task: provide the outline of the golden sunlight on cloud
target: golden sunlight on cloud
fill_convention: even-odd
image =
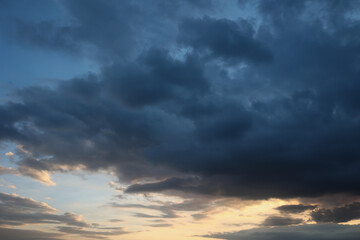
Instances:
[[[15,155],[13,154],[15,153],[10,152],[6,152],[5,155],[10,157]]]
[[[275,208],[285,204],[298,204],[298,201],[292,200],[286,200],[272,199],[261,201],[253,201],[228,198],[214,199],[207,203],[207,207],[193,208],[185,203],[189,202],[194,204],[199,204],[204,199],[190,200],[158,194],[153,194],[135,199],[123,199],[119,200],[125,204],[115,204],[114,207],[119,209],[118,211],[114,210],[114,214],[119,215],[125,211],[133,214],[134,221],[129,221],[129,218],[120,224],[130,228],[133,233],[126,236],[126,239],[133,240],[151,239],[166,240],[170,238],[175,240],[186,239],[210,239],[201,237],[201,236],[210,232],[229,232],[236,231],[258,227],[267,217],[279,213]],[[140,232],[136,232],[136,229],[145,229]]]
[[[360,219],[354,219],[356,220],[352,220],[348,222],[344,223],[340,223],[340,224],[349,225],[360,225]]]
[[[56,184],[51,179],[50,173],[48,171],[42,170],[38,170],[31,168],[23,166],[19,166],[18,171],[23,175],[28,176],[36,180],[37,181],[49,186],[55,186]]]
[[[17,149],[18,149],[22,152],[26,154],[31,155],[31,152],[30,152],[24,148],[24,145],[16,145]]]
[[[16,186],[12,185],[7,185],[8,188],[13,189],[17,189]]]

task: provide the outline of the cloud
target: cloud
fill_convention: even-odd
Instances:
[[[10,157],[15,155],[11,152],[6,152],[5,155]]]
[[[295,218],[279,216],[270,216],[266,218],[262,224],[262,225],[267,226],[283,226],[294,225],[298,224],[303,223],[303,220],[299,218]]]
[[[91,1],[84,6],[81,1],[64,1],[60,3],[74,21],[57,22],[33,20],[23,28],[18,17],[8,18],[22,34],[19,39],[32,46],[44,44],[47,50],[71,49],[74,43],[82,49],[92,45],[101,70],[98,74],[81,76],[60,82],[54,87],[36,86],[20,88],[10,100],[0,105],[0,140],[12,142],[33,155],[19,154],[19,172],[51,186],[50,173],[58,171],[69,171],[80,166],[89,171],[106,170],[114,172],[122,183],[129,184],[126,193],[153,192],[168,193],[178,191],[189,193],[250,199],[317,197],[329,194],[348,194],[359,195],[359,134],[359,85],[358,52],[360,47],[355,33],[359,30],[358,20],[348,14],[359,6],[355,2],[334,4],[327,1],[312,2],[284,1],[274,4],[259,1],[254,7],[254,19],[231,20],[226,12],[220,17],[208,10],[216,8],[216,2],[195,7],[190,1],[176,3],[180,6],[169,13],[171,7],[162,0],[159,4],[110,1]]]
[[[111,219],[108,221],[116,223],[118,222],[122,222],[125,220],[117,219]]]
[[[173,224],[169,224],[163,223],[165,224],[151,224],[146,226],[148,226],[158,228],[167,227],[171,227],[172,225]]]
[[[59,224],[63,223],[72,226],[86,227],[90,226],[87,222],[83,220],[81,216],[70,212],[68,212],[62,215],[56,213],[57,210],[42,202],[39,202],[30,198],[21,197],[15,194],[0,193],[0,212],[2,213],[0,217],[0,225],[8,225],[17,226],[29,224],[44,223],[55,224]]]
[[[105,88],[107,84],[111,94],[126,105],[132,107],[140,107],[170,100],[180,100],[188,98],[193,94],[202,94],[208,90],[208,84],[203,75],[203,66],[197,57],[190,55],[186,57],[185,62],[172,58],[166,50],[153,48],[141,55],[137,61],[128,65],[123,66],[115,65],[104,71],[105,80]],[[118,78],[123,79],[118,82]]]
[[[40,182],[46,185],[50,186],[54,186],[57,184],[50,180],[52,179],[51,178],[49,172],[44,170],[39,170],[31,168],[28,168],[24,166],[19,166],[18,170],[22,175],[31,177],[31,178],[35,179]]]
[[[7,168],[0,165],[0,175],[10,174],[14,175],[18,175],[20,173],[15,169],[11,168]]]
[[[6,228],[0,228],[0,236],[2,239],[11,240],[62,240],[65,238],[62,238],[63,234],[56,233],[42,232],[43,231],[29,230],[14,229]]]
[[[166,215],[159,216],[147,214],[145,213],[135,213],[134,216],[138,218],[156,218],[163,217],[165,216],[166,218]]]
[[[167,219],[180,218],[184,214],[190,214],[194,220],[202,220],[209,217],[213,214],[222,211],[218,209],[233,208],[237,210],[245,206],[251,205],[252,203],[244,201],[239,202],[235,199],[223,198],[215,198],[208,196],[202,196],[197,195],[193,196],[183,196],[183,202],[157,201],[149,205],[141,204],[123,204],[115,202],[111,203],[111,206],[115,208],[128,209],[138,209],[142,211],[134,212],[133,216],[139,218],[144,218],[148,219],[153,222],[160,223],[164,223],[164,220]],[[159,211],[162,214],[151,214],[145,213],[141,209],[146,209]]]
[[[319,225],[304,225],[288,227],[262,228],[258,228],[236,232],[230,233],[220,233],[210,234],[203,237],[231,240],[243,239],[246,240],[283,240],[287,239],[300,240],[321,240],[325,239],[330,240],[336,240],[340,239],[347,240],[353,240],[357,239],[360,231],[359,225],[352,225],[323,224]]]
[[[65,53],[74,56],[93,58],[101,62],[111,62],[115,58],[120,59],[125,56],[132,56],[140,50],[144,45],[148,45],[149,38],[159,46],[168,45],[169,32],[175,33],[176,21],[174,24],[173,16],[181,17],[200,10],[205,11],[210,10],[212,5],[210,1],[175,1],[172,5],[163,0],[155,0],[151,2],[144,1],[140,3],[134,2],[119,2],[112,0],[105,3],[98,0],[89,0],[85,7],[83,0],[70,1],[66,0],[59,2],[43,2],[41,7],[36,8],[26,3],[17,4],[8,3],[5,13],[7,17],[4,21],[2,32],[6,40],[31,48],[43,49]],[[39,17],[26,18],[17,9],[24,5]],[[60,9],[64,9],[70,17],[57,18]],[[53,13],[54,17],[50,18],[42,13],[47,10]],[[154,19],[153,14],[159,16]],[[167,31],[162,30],[167,27]]]
[[[357,33],[360,29],[357,13],[360,8],[358,1],[281,1],[240,1],[235,5],[221,1],[175,1],[170,4],[166,0],[134,1],[65,0],[42,4],[38,9],[25,2],[1,1],[0,42],[38,54],[49,53],[56,58],[69,57],[79,62],[94,61],[99,70],[96,74],[86,74],[57,82],[50,87],[39,85],[20,87],[0,104],[0,141],[17,145],[17,151],[5,153],[17,164],[17,170],[0,166],[0,174],[11,174],[27,176],[47,185],[55,185],[51,178],[51,173],[74,171],[78,169],[91,172],[106,171],[116,175],[119,186],[114,183],[108,184],[124,194],[153,193],[171,194],[183,197],[183,202],[156,202],[149,205],[113,203],[113,207],[134,209],[133,217],[152,222],[147,227],[169,227],[171,221],[186,214],[196,220],[202,220],[210,216],[220,206],[228,206],[225,199],[314,198],[328,198],[335,199],[334,195],[359,196],[360,138],[358,132],[360,125],[359,41]],[[282,216],[268,216],[260,228],[231,233],[208,234],[208,238],[269,240],[294,239],[336,239],[353,240],[359,237],[359,227],[326,223],[343,223],[360,218],[358,202],[335,206],[334,201],[328,200],[332,205],[324,207],[321,201],[316,202],[321,208],[314,205],[284,205],[276,208]],[[91,224],[75,213],[60,213],[48,205],[29,198],[2,193],[0,197],[0,225],[9,227],[0,231],[4,239],[19,239],[22,234],[31,239],[60,239],[65,235],[91,237],[100,239],[127,233],[123,228],[102,228],[97,224]],[[57,234],[9,228],[34,224],[48,224],[62,234]],[[326,224],[302,225],[305,220],[289,214],[309,214],[313,221]],[[23,66],[16,66],[16,70],[27,73]],[[157,213],[144,213],[143,209]]]
[[[44,159],[40,160],[29,151],[25,149],[22,145],[17,145],[18,150],[17,151],[19,156],[22,160],[16,164],[19,164],[18,169],[19,174],[25,176],[30,177],[43,184],[49,186],[54,186],[57,184],[51,180],[51,173],[56,171],[59,172],[69,172],[79,170],[84,168],[84,165],[79,165],[71,166],[64,164],[58,164],[50,162],[48,159]]]
[[[145,218],[177,218],[179,217],[172,208],[167,206],[168,205],[151,205],[133,204],[122,204],[112,203],[112,207],[127,209],[125,208],[144,209],[159,210],[162,214],[157,216],[143,213],[135,213],[134,217]]]
[[[63,214],[59,214],[58,211],[45,203],[37,201],[33,199],[19,196],[15,194],[0,193],[0,225],[3,226],[4,231],[0,233],[0,237],[10,236],[3,239],[13,239],[9,237],[12,236],[16,239],[22,239],[20,234],[25,234],[28,230],[17,229],[13,229],[14,227],[18,227],[35,224],[53,224],[59,232],[53,233],[35,231],[33,232],[29,231],[29,239],[57,239],[63,235],[62,233],[72,234],[101,239],[105,239],[108,237],[106,236],[119,235],[127,233],[129,232],[120,227],[116,228],[107,228],[101,227],[97,224],[90,224],[80,215],[71,212],[67,212]]]
[[[46,213],[52,212],[56,212],[57,210],[56,209],[51,207],[45,203],[39,202],[33,199],[19,196],[20,195],[14,194],[0,193],[0,198],[2,203],[2,207],[6,207],[7,209],[16,210],[21,206],[21,210],[25,212],[29,211],[36,210]]]
[[[107,236],[113,236],[122,235],[128,233],[127,231],[126,231],[122,228],[116,228],[115,230],[111,231],[104,231],[86,230],[81,228],[75,227],[69,227],[61,226],[56,228],[61,232],[65,233],[70,234],[80,235],[88,238],[105,239],[107,239]]]
[[[190,46],[197,51],[209,51],[213,57],[219,57],[225,60],[234,61],[238,61],[242,60],[256,62],[264,62],[272,60],[272,53],[260,42],[254,38],[255,32],[252,25],[245,20],[243,20],[236,22],[226,19],[213,19],[209,17],[205,17],[201,19],[188,19],[182,22],[179,26],[180,32],[178,41],[186,46]]]
[[[12,185],[7,185],[7,187],[12,189],[16,189],[16,186]]]
[[[360,219],[360,203],[358,202],[354,202],[341,207],[336,207],[332,209],[324,209],[326,208],[317,209],[310,213],[313,220],[319,223],[341,223],[350,221],[356,219]]]
[[[153,183],[137,184],[130,185],[125,191],[127,193],[150,192],[159,192],[169,190],[179,190],[196,187],[198,185],[199,179],[197,178],[170,178],[165,180]]]
[[[74,29],[70,26],[57,26],[56,22],[50,21],[28,22],[18,19],[11,23],[12,29],[8,32],[12,32],[7,37],[16,41],[24,45],[42,47],[40,48],[57,49],[61,49],[66,51],[71,52],[77,51],[81,49],[81,45],[80,45],[72,39],[72,32]]]
[[[307,205],[299,204],[297,205],[283,205],[276,208],[278,210],[283,213],[294,213],[292,214],[301,213],[309,210],[313,210],[318,206],[312,205]]]

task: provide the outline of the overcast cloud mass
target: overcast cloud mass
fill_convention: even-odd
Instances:
[[[103,1],[99,0],[24,1],[1,0],[0,5],[0,49],[7,49],[1,57],[0,82],[0,142],[18,147],[6,156],[15,166],[0,166],[0,176],[14,175],[27,177],[56,188],[53,174],[81,171],[85,173],[106,172],[116,177],[111,187],[121,192],[121,197],[139,194],[159,194],[164,197],[184,197],[183,203],[159,202],[149,205],[109,201],[114,209],[134,208],[152,210],[158,213],[138,212],[135,217],[162,220],[149,223],[154,228],[173,227],[166,219],[179,218],[179,212],[200,211],[191,215],[196,222],[213,215],[213,210],[234,201],[256,201],[297,199],[297,203],[286,203],[276,208],[253,229],[229,233],[215,233],[212,228],[200,236],[232,240],[313,239],[357,239],[360,233],[358,226],[336,224],[360,219],[360,37],[360,1],[312,0],[236,1],[202,0]],[[53,213],[49,206],[28,198],[0,193],[0,238],[21,239],[26,235],[31,239],[67,239],[68,234],[100,239],[129,233],[122,228],[105,230],[81,220],[75,213]],[[57,224],[50,233],[12,227],[29,224]],[[344,196],[342,201],[330,205],[334,196]],[[90,62],[92,67],[81,70],[84,62]]]

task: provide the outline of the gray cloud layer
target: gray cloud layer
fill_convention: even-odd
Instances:
[[[79,215],[69,212],[62,214],[57,213],[57,210],[44,203],[34,200],[34,199],[22,197],[15,194],[0,193],[0,239],[12,239],[17,240],[24,239],[39,239],[43,240],[58,239],[62,239],[63,233],[79,235],[92,238],[101,239],[106,239],[107,236],[120,235],[127,233],[129,233],[120,227],[115,229],[106,229],[99,227],[95,224],[89,224]],[[31,224],[52,224],[56,226],[57,231],[53,233],[45,231],[32,231],[14,228],[9,228],[9,226],[14,227],[19,227]]]
[[[31,230],[24,230],[14,229],[4,228],[0,228],[0,235],[2,239],[11,240],[62,240],[62,234],[56,233],[48,233],[39,231]]]
[[[360,219],[360,202],[353,202],[355,203],[348,204],[344,206],[338,207],[336,207],[332,209],[323,209],[325,208],[318,209],[312,212],[311,215],[312,219],[317,222],[322,223],[339,223],[346,222],[357,219]]]
[[[62,215],[56,213],[57,210],[51,207],[44,203],[36,201],[30,198],[26,198],[13,194],[0,193],[0,225],[21,225],[39,223],[46,223],[59,224],[63,223],[72,226],[87,227],[91,226],[83,220],[78,215],[69,212]]]
[[[308,210],[313,210],[318,206],[311,205],[307,205],[299,204],[297,205],[283,205],[279,207],[275,208],[278,210],[282,213],[294,213],[292,214],[300,213],[304,212]]]
[[[263,223],[262,224],[262,225],[267,226],[281,226],[296,225],[304,222],[303,221],[303,220],[299,218],[286,217],[280,216],[269,216],[271,217],[267,217]]]
[[[261,228],[257,229],[246,230],[238,232],[230,233],[226,233],[212,234],[204,237],[223,239],[230,240],[236,240],[240,239],[245,240],[284,240],[288,239],[299,240],[336,240],[340,239],[347,240],[353,240],[358,239],[360,229],[358,225],[346,225],[327,224],[323,225],[306,225],[290,227]]]

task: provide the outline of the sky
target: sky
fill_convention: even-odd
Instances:
[[[357,240],[360,235],[360,2],[355,0],[125,0],[0,0],[0,240],[68,240],[73,239],[148,240]]]

